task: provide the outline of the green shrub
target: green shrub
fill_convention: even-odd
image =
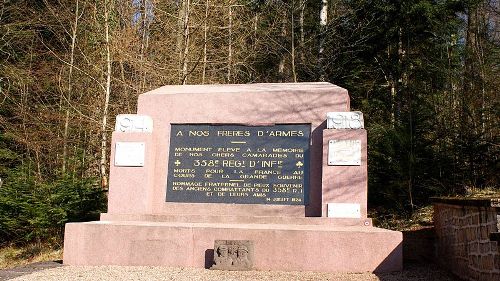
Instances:
[[[39,241],[62,238],[65,222],[84,221],[97,219],[100,212],[105,209],[105,195],[99,187],[95,179],[73,177],[72,175],[65,175],[51,182],[46,183],[34,179],[26,165],[21,165],[7,172],[0,190],[0,242],[22,242]]]

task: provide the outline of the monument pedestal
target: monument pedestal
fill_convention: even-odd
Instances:
[[[310,271],[329,272],[380,272],[397,271],[402,269],[402,233],[363,225],[352,225],[355,221],[333,221],[327,218],[308,218],[298,224],[272,223],[272,218],[260,218],[260,223],[247,223],[245,218],[207,218],[207,222],[198,222],[202,219],[192,219],[197,222],[183,221],[104,221],[84,223],[71,223],[66,225],[64,252],[64,263],[71,265],[122,265],[167,266],[208,268],[212,265],[214,240],[220,239],[233,240],[254,240],[254,253],[257,257],[254,261],[254,269],[259,270]],[[228,223],[215,222],[223,219],[235,222]]]
[[[108,213],[102,214],[100,221],[84,223],[68,223],[65,230],[64,265],[137,265],[211,268],[215,255],[222,256],[214,247],[214,241],[252,241],[253,269],[260,270],[347,272],[386,272],[402,270],[402,233],[373,227],[371,219],[367,218],[367,171],[366,132],[362,127],[330,130],[326,128],[325,113],[333,111],[335,118],[349,115],[349,98],[346,90],[328,83],[185,86],[166,86],[139,96],[138,115],[120,116],[112,138]],[[352,123],[361,124],[357,114]]]

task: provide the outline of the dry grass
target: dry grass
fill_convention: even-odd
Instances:
[[[411,216],[404,216],[400,214],[396,214],[382,215],[375,213],[370,213],[368,216],[374,218],[374,225],[378,227],[400,231],[412,230],[419,229],[423,227],[433,226],[433,205],[429,205],[415,210]]]
[[[414,230],[433,225],[433,204],[414,210],[412,215],[407,215],[395,213],[388,214],[384,212],[382,213],[375,211],[371,211],[368,216],[374,219],[374,225],[378,227],[395,230],[402,231]],[[466,187],[465,190],[465,194],[456,198],[500,198],[500,187],[488,187],[484,188]]]
[[[52,247],[48,245],[37,243],[19,247],[11,245],[0,248],[0,269],[10,268],[14,267],[28,264],[36,262],[62,260],[62,249],[59,247]]]
[[[500,188],[496,187],[477,188],[473,187],[466,187],[466,192],[465,197],[480,198],[490,198],[495,197],[500,198]]]

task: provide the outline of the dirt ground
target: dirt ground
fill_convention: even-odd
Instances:
[[[364,273],[328,273],[306,272],[254,271],[221,271],[190,268],[115,266],[87,266],[83,267],[71,266],[64,266],[59,262],[44,262],[0,271],[0,280],[19,281],[23,280],[56,281],[73,281],[86,280],[90,281],[101,280],[105,281],[148,280],[177,280],[184,281],[211,280],[215,281],[226,280],[253,280],[257,281],[270,280],[276,281],[313,280],[347,280],[374,281],[378,280],[389,281],[403,280],[410,281],[443,281],[460,280],[433,264],[407,264],[402,272],[380,274]]]

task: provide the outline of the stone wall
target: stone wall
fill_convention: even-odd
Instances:
[[[434,198],[434,220],[436,236],[436,261],[464,280],[480,280],[495,281],[500,280],[500,252],[499,243],[497,240],[500,222],[500,201],[497,199],[467,199],[445,198]]]

